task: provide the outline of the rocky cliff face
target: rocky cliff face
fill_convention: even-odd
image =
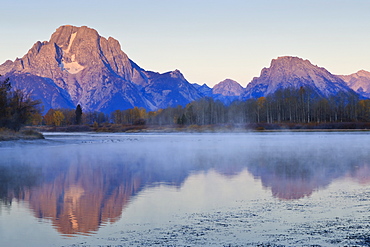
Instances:
[[[340,78],[346,82],[349,87],[362,96],[366,98],[370,98],[370,72],[363,70],[361,70],[356,73],[354,73],[350,75],[339,75]]]
[[[127,109],[135,106],[153,110],[163,106],[156,105],[157,101],[164,102],[176,101],[176,99],[163,98],[159,100],[154,95],[150,95],[150,89],[142,89],[148,86],[153,88],[156,81],[151,81],[146,72],[132,61],[128,57],[121,49],[119,42],[111,37],[107,39],[99,35],[96,30],[87,27],[61,26],[52,35],[49,41],[36,42],[24,57],[11,61],[7,61],[0,66],[0,73],[12,78],[12,82],[25,91],[33,94],[35,98],[42,99],[46,109],[64,107],[73,107],[80,103],[85,111],[102,111],[108,113],[117,109]],[[180,102],[187,103],[200,96],[196,95],[188,95]],[[178,79],[181,85],[192,87],[183,77]],[[170,82],[165,85],[172,89],[162,87],[163,90],[174,90]],[[60,97],[55,93],[61,91]],[[183,94],[179,88],[179,94]],[[172,82],[176,81],[171,77]]]
[[[325,69],[312,65],[308,60],[304,60],[300,58],[287,56],[285,57],[281,57],[272,60],[270,67],[262,69],[260,77],[255,78],[247,85],[246,92],[242,95],[242,99],[262,97],[275,92],[279,89],[286,88],[292,88],[309,87],[317,94],[322,97],[327,97],[336,95],[340,92],[347,94],[355,94],[345,83],[341,78],[332,74]]]

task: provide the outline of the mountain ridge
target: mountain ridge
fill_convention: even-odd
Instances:
[[[370,97],[370,72],[362,71],[346,76],[338,76],[332,74],[324,68],[313,65],[309,60],[290,56],[283,56],[272,60],[269,68],[263,68],[259,77],[255,77],[244,89],[237,81],[226,79],[218,83],[212,88],[205,84],[201,85],[189,83],[181,72],[177,70],[161,73],[145,70],[128,57],[121,47],[119,41],[111,37],[106,38],[99,35],[97,31],[86,26],[77,27],[69,25],[58,27],[51,36],[49,41],[37,41],[22,58],[18,58],[13,61],[9,60],[0,65],[0,73],[11,79],[13,87],[24,91],[43,101],[45,113],[50,108],[74,108],[79,103],[85,111],[100,111],[107,113],[117,110],[123,110],[135,107],[142,107],[148,110],[153,110],[187,104],[203,97],[211,97],[228,105],[235,100],[243,100],[262,97],[273,93],[280,89],[291,88],[310,87],[319,97],[330,97],[341,92],[347,95],[353,95],[357,93],[365,97]]]
[[[255,77],[247,86],[245,92],[242,96],[243,99],[264,97],[275,92],[279,89],[307,87],[312,89],[317,95],[324,98],[336,95],[340,92],[344,92],[346,94],[356,94],[353,90],[349,88],[345,82],[340,78],[332,74],[324,68],[313,65],[309,60],[305,60],[301,58],[289,56],[284,56],[272,60],[269,68],[263,68],[259,77]]]

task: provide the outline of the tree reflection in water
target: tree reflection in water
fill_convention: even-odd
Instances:
[[[36,168],[26,165],[20,165],[14,164],[10,166],[0,165],[0,201],[6,205],[11,205],[13,199],[16,198],[18,199],[23,197],[26,191],[40,183],[42,179],[42,174],[40,168]]]

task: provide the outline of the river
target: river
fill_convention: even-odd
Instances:
[[[247,133],[153,133],[149,134],[97,133],[45,133],[46,140],[0,142],[0,246],[259,246],[370,246],[370,132],[252,132]]]

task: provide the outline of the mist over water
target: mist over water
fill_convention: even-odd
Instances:
[[[50,242],[56,246],[77,244],[100,245],[244,245],[250,244],[293,245],[314,244],[326,246],[334,246],[350,244],[367,245],[366,229],[370,219],[366,214],[370,208],[370,135],[366,132],[278,133],[188,134],[68,134],[58,133],[46,134],[46,140],[38,142],[0,142],[0,238],[5,246],[18,246],[27,241],[35,246],[50,246]],[[23,236],[22,240],[17,237],[20,231]]]

